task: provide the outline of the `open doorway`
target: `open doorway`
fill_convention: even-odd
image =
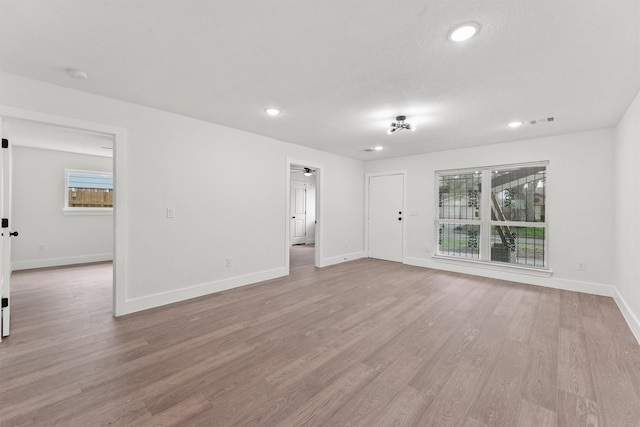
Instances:
[[[9,119],[12,148],[13,175],[12,210],[14,227],[21,232],[19,237],[12,242],[12,266],[14,271],[112,261],[114,252],[113,189],[113,155],[114,137],[111,135],[22,119]],[[105,304],[111,307],[113,303],[110,296]]]
[[[12,255],[13,270],[18,270],[105,261],[113,261],[113,136],[109,135],[19,119],[10,119],[13,171],[12,213],[14,226],[21,231],[20,237],[13,242]]]
[[[296,268],[305,265],[318,266],[317,238],[318,222],[318,188],[319,168],[304,164],[293,163],[289,164],[289,172],[288,237],[290,268]]]
[[[15,232],[12,241],[9,262],[3,263],[3,268],[8,270],[10,279],[11,272],[38,271],[55,267],[101,263],[105,281],[110,284],[108,292],[86,291],[97,295],[102,294],[104,309],[115,312],[114,260],[115,234],[113,205],[114,188],[113,184],[115,136],[107,133],[24,118],[28,113],[16,117],[3,116],[4,134],[10,149],[6,151],[10,156],[10,221]],[[72,279],[66,282],[84,282],[75,270]],[[19,307],[12,304],[13,314],[18,314]],[[102,182],[90,181],[99,176]],[[92,280],[86,280],[87,286],[91,286]],[[66,290],[58,288],[60,293],[65,294]],[[46,277],[41,274],[32,277]],[[9,279],[5,287],[9,289]]]

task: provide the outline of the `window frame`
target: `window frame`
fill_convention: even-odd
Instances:
[[[434,170],[435,204],[434,233],[432,257],[439,261],[461,264],[475,264],[493,269],[504,270],[516,270],[547,275],[551,274],[549,263],[549,223],[546,202],[548,198],[549,166],[549,161],[522,163],[453,169]],[[493,170],[500,170],[519,169],[528,167],[545,167],[545,210],[544,221],[537,222],[525,221],[498,221],[491,218],[492,195],[491,184],[491,175]],[[496,225],[511,227],[538,227],[544,229],[543,266],[527,265],[491,260],[491,229]],[[440,192],[440,177],[460,174],[460,175],[479,172],[481,176],[481,185],[480,210],[478,219],[444,219],[440,218],[439,196]],[[480,229],[478,235],[479,241],[479,258],[474,258],[450,255],[439,253],[439,231],[442,224],[478,225]]]
[[[112,186],[111,191],[114,191],[113,172],[109,171],[86,170],[69,168],[64,168],[64,202],[62,211],[64,215],[113,215],[113,207],[69,207],[69,173],[79,173],[99,175],[109,175],[112,179]]]

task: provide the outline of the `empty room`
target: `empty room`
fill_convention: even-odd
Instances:
[[[509,1],[433,0],[219,0],[149,1],[1,0],[0,5],[0,94],[2,243],[0,253],[0,426],[533,426],[640,426],[640,228],[637,223],[640,210],[640,1],[634,0]]]

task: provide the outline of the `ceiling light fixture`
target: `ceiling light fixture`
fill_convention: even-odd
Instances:
[[[69,75],[70,76],[75,79],[85,80],[89,78],[86,72],[81,70],[73,69],[68,69],[67,71]]]
[[[313,175],[313,171],[309,168],[305,167],[304,170],[304,176],[311,176]]]
[[[396,122],[391,122],[390,127],[387,132],[388,134],[392,134],[396,132],[404,129],[409,130],[415,130],[415,126],[414,128],[410,123],[405,122],[406,120],[406,116],[402,115],[396,117]]]
[[[460,25],[454,28],[449,32],[448,39],[454,42],[463,42],[468,40],[477,34],[480,28],[479,24],[471,22]]]
[[[377,145],[375,146],[366,148],[366,149],[363,150],[366,152],[370,152],[379,151],[383,150],[383,147],[379,145]]]
[[[280,110],[276,108],[270,107],[269,108],[265,108],[265,110],[264,110],[268,115],[272,116],[276,116],[280,114]]]
[[[513,121],[509,123],[508,124],[507,126],[511,128],[517,128],[523,125],[523,122],[521,121]]]

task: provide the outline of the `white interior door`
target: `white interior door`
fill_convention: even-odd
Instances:
[[[403,257],[403,226],[404,214],[403,210],[404,174],[390,174],[392,175],[370,176],[369,180],[368,233],[368,257],[373,258],[401,262]]]
[[[11,233],[10,229],[11,223],[11,146],[5,133],[5,124],[0,117],[0,131],[2,138],[2,147],[1,151],[2,161],[2,167],[0,191],[2,226],[2,234],[0,248],[0,295],[2,299],[2,305],[0,318],[1,328],[0,338],[9,335],[10,329],[10,281],[11,269],[10,265],[11,255]]]
[[[304,183],[291,182],[291,189],[290,212],[291,219],[290,220],[290,239],[292,245],[299,244],[305,244],[306,240],[306,192]]]

